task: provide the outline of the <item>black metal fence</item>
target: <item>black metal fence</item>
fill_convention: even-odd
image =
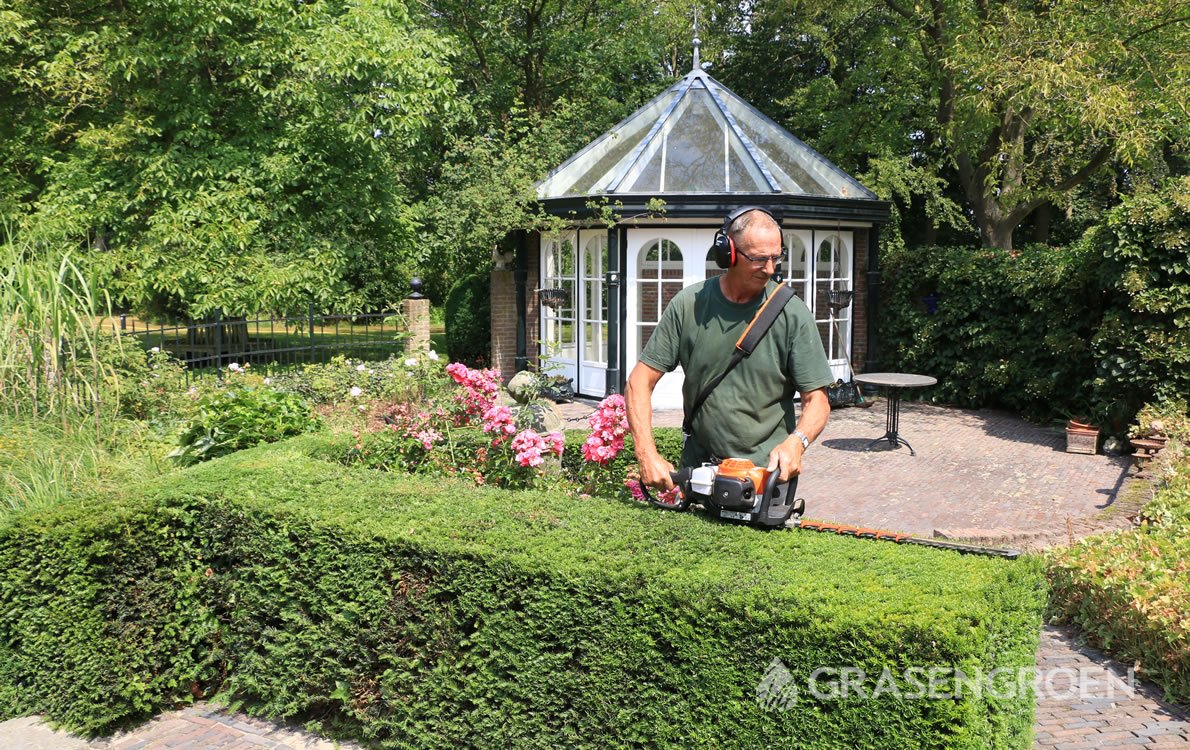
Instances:
[[[120,333],[136,337],[145,349],[160,348],[185,364],[189,376],[212,374],[220,377],[226,368],[251,365],[253,369],[268,370],[308,363],[325,362],[337,355],[366,360],[382,359],[402,353],[405,330],[402,316],[396,311],[353,315],[315,314],[312,306],[305,316],[251,319],[239,317],[226,317],[219,311],[209,321],[172,325],[152,326],[122,314],[113,325]]]

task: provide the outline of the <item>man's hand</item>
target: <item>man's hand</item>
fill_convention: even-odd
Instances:
[[[801,474],[801,461],[804,450],[802,443],[797,437],[790,436],[771,451],[769,455],[768,472],[779,471],[779,481],[783,483]]]
[[[808,441],[814,441],[825,427],[829,418],[830,410],[829,399],[824,388],[801,392],[802,404],[802,415],[795,429],[806,436]],[[768,472],[779,470],[779,481],[785,482],[801,473],[803,455],[805,448],[800,438],[791,434],[769,454]]]
[[[665,490],[671,489],[674,485],[670,475],[674,467],[657,452],[652,432],[652,413],[650,400],[652,392],[663,373],[650,367],[643,362],[638,362],[629,376],[625,396],[628,422],[632,434],[642,482],[647,485]]]
[[[638,460],[642,482],[646,485],[666,491],[674,487],[671,474],[674,470],[673,465],[658,454],[640,458]]]

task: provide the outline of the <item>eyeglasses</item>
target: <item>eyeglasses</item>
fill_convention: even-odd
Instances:
[[[771,262],[776,266],[779,265],[783,257],[782,255],[758,257],[753,257],[737,249],[735,253],[757,266],[763,266]]]

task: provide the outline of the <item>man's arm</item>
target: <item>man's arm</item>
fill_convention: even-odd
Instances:
[[[802,409],[795,431],[804,435],[812,443],[821,433],[828,421],[830,412],[829,400],[825,387],[801,393]],[[780,470],[780,481],[784,482],[801,473],[801,460],[805,449],[800,437],[792,434],[770,452],[767,471]]]
[[[673,487],[671,474],[674,470],[673,465],[658,454],[653,436],[652,421],[651,395],[657,383],[664,373],[638,361],[628,378],[625,393],[627,416],[642,480],[647,485],[667,490]]]

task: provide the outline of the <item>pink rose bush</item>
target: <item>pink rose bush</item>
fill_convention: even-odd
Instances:
[[[510,409],[505,406],[492,406],[483,413],[483,432],[488,433],[493,433],[493,446],[497,446],[509,436],[514,435],[517,431],[513,415]]]
[[[581,452],[585,460],[607,466],[623,449],[625,436],[628,432],[625,401],[622,395],[616,394],[603,399],[588,419],[588,424],[592,431],[582,446]]]
[[[542,436],[531,430],[522,430],[512,440],[511,447],[515,454],[515,459],[521,467],[536,467],[544,463],[544,455],[550,453],[560,457],[564,448],[564,438],[562,434],[557,432],[552,432]]]
[[[455,403],[462,411],[463,423],[475,418],[480,418],[495,405],[499,389],[500,371],[489,369],[471,369],[461,363],[453,362],[446,366],[446,372],[455,383],[462,387],[462,391],[455,394]]]

